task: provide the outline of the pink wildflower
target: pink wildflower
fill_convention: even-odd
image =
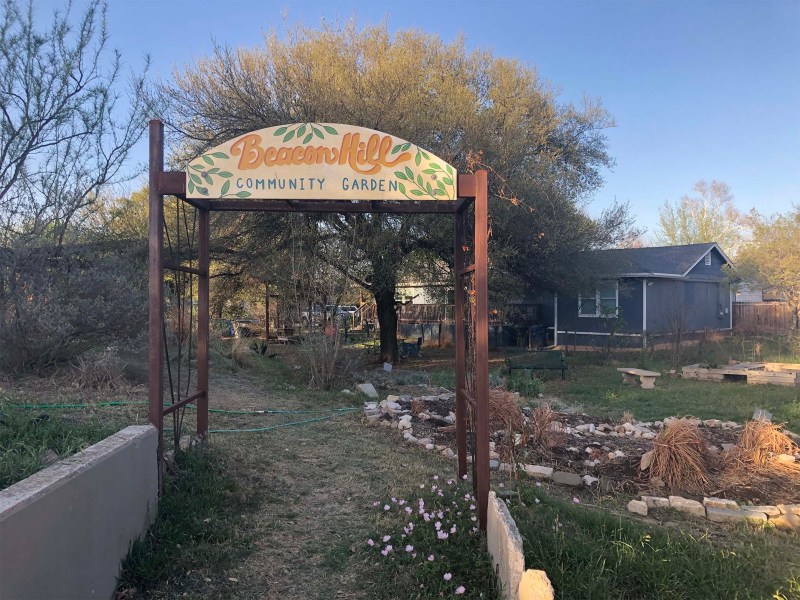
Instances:
[[[442,525],[441,522],[437,521],[434,525],[436,530],[440,530]]]
[[[461,595],[465,593],[465,588],[464,586],[460,586],[455,590],[455,594],[457,595]]]
[[[446,581],[450,581],[452,578],[452,574],[448,572],[443,575],[443,579]]]
[[[450,534],[455,534],[457,529],[455,524],[453,524],[450,530]]]
[[[576,497],[572,497],[574,498],[572,499],[575,504],[579,504],[580,503],[580,499]]]
[[[466,481],[468,478],[467,474],[464,474],[462,477],[462,479]]]
[[[436,480],[438,480],[438,475],[433,475],[433,479]]]
[[[405,551],[409,553],[413,551],[413,546],[409,544],[410,545],[406,545],[405,550]]]
[[[388,542],[391,538],[391,536],[389,535],[385,535],[382,539],[383,542]]]
[[[429,561],[434,561],[435,559],[434,555],[432,554],[427,557],[428,562]]]
[[[387,504],[383,506],[384,510],[385,511],[386,511],[390,510],[390,506]]]
[[[369,546],[374,546],[375,542],[371,539],[369,539],[368,538],[367,543]]]

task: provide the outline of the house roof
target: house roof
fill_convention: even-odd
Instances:
[[[616,249],[598,251],[614,262],[627,276],[685,277],[712,249],[716,249],[727,263],[732,262],[715,242],[709,243],[656,247]]]

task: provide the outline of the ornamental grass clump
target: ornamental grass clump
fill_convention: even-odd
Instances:
[[[703,433],[697,425],[688,419],[680,419],[670,422],[655,439],[650,472],[651,480],[658,478],[674,490],[683,490],[689,492],[701,492],[710,482],[708,459],[708,445]]]
[[[364,542],[369,561],[387,582],[387,586],[378,585],[372,597],[420,599],[440,597],[479,598],[496,598],[494,574],[483,535],[478,526],[477,501],[471,489],[457,481],[434,476],[430,482],[421,484],[410,494],[378,500],[372,505],[379,513],[376,533]]]
[[[763,419],[756,419],[745,423],[736,446],[724,454],[725,476],[733,481],[742,481],[742,477],[752,476],[755,472],[794,475],[800,470],[800,464],[793,462],[784,462],[779,459],[779,455],[794,455],[798,449],[794,443],[782,430],[782,425],[772,423]]]

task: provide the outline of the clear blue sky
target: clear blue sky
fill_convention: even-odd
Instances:
[[[469,47],[491,48],[497,55],[513,57],[533,66],[560,89],[562,100],[577,100],[584,94],[600,97],[618,124],[608,132],[609,148],[617,163],[588,209],[595,214],[615,198],[629,201],[639,224],[652,232],[657,225],[657,209],[665,199],[677,200],[700,179],[726,181],[732,188],[737,206],[745,211],[753,207],[767,213],[786,211],[800,199],[800,1],[612,1],[504,2],[428,1],[376,2],[150,0],[110,0],[109,28],[112,42],[131,66],[140,65],[144,53],[151,54],[154,75],[167,77],[172,69],[210,53],[212,41],[233,46],[259,44],[262,32],[300,21],[314,27],[322,21],[356,19],[359,24],[374,24],[386,19],[391,29],[418,28],[450,40],[463,32]],[[47,0],[39,5],[43,17],[59,2]],[[135,158],[144,160],[144,146]],[[77,0],[76,10],[86,4]]]

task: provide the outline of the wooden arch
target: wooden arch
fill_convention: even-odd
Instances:
[[[209,321],[210,211],[324,212],[343,213],[437,213],[454,215],[457,473],[460,478],[468,475],[468,419],[473,425],[472,451],[472,479],[478,502],[480,527],[486,528],[489,482],[488,342],[488,206],[486,171],[463,175],[427,151],[383,133],[345,125],[310,123],[289,125],[252,132],[217,147],[191,161],[185,172],[164,172],[163,122],[154,119],[149,125],[149,420],[159,431],[158,456],[159,474],[163,468],[164,418],[194,403],[197,411],[197,436],[205,440],[208,435],[209,378],[208,357]],[[164,404],[166,319],[164,291],[165,269],[197,278],[196,365],[195,390],[171,390],[170,403]],[[194,262],[166,261],[164,246],[165,220],[164,195],[173,195],[195,211],[198,237]],[[260,168],[274,174],[279,166],[296,179],[294,188],[281,187],[258,175]],[[336,189],[298,189],[300,176],[340,182]],[[358,189],[352,189],[348,168],[358,177]],[[473,206],[474,222],[467,220],[469,206]],[[387,175],[382,179],[371,178],[383,169]]]

